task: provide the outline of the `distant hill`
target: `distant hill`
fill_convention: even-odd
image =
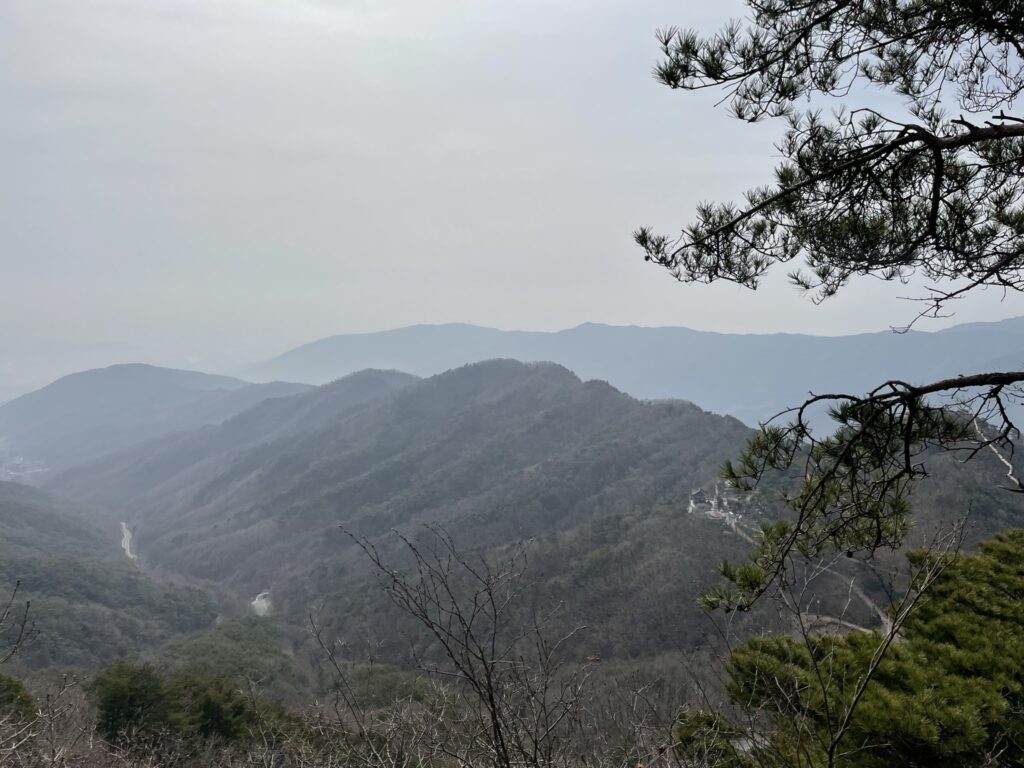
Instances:
[[[356,407],[387,396],[417,381],[416,377],[404,373],[387,371],[362,371],[300,395],[269,399],[219,424],[157,438],[76,466],[58,475],[51,483],[69,497],[89,501],[101,516],[109,505],[113,518],[120,519],[128,512],[124,502],[145,494],[156,495],[165,484],[180,480],[183,475],[191,476],[216,471],[240,452],[292,436],[329,428]]]
[[[20,579],[19,600],[32,600],[30,616],[39,635],[19,653],[17,660],[26,666],[91,665],[148,649],[176,636],[212,625],[216,612],[208,597],[195,590],[157,584],[128,559],[120,547],[121,534],[117,525],[95,525],[78,509],[35,488],[9,482],[0,482],[0,592],[5,598]]]
[[[363,368],[392,368],[427,377],[467,363],[502,357],[528,361],[552,361],[568,367],[584,379],[601,379],[639,399],[676,398],[690,400],[713,412],[732,415],[752,426],[803,400],[808,390],[858,392],[894,377],[918,381],[994,368],[1019,368],[1024,362],[1024,317],[1000,322],[963,325],[937,332],[879,333],[834,337],[786,334],[746,335],[712,333],[681,328],[620,327],[591,324],[553,333],[504,331],[467,325],[418,326],[376,333],[334,336],[307,344],[244,372],[252,380],[278,379],[322,383]]]
[[[155,439],[51,477],[50,488],[130,522],[142,566],[222,586],[234,593],[238,610],[267,590],[273,616],[297,628],[308,626],[309,611],[316,610],[334,635],[357,647],[377,647],[383,659],[397,663],[407,660],[406,628],[384,597],[365,557],[337,527],[342,523],[400,565],[402,561],[392,530],[421,536],[425,522],[444,525],[463,549],[498,556],[516,542],[530,541],[531,578],[524,596],[528,609],[561,605],[558,628],[589,626],[576,651],[629,660],[689,648],[701,643],[710,627],[695,603],[699,592],[715,580],[714,570],[723,558],[742,557],[750,543],[727,522],[688,508],[693,489],[712,490],[722,460],[735,456],[752,432],[738,420],[713,414],[680,400],[640,401],[601,381],[584,381],[561,365],[494,360],[463,366],[423,380],[394,372],[364,371],[307,393],[265,402],[218,425]],[[978,532],[1003,528],[1021,519],[1022,499],[998,489],[1006,470],[986,454],[965,467],[952,456],[934,465],[933,477],[915,496],[921,541],[935,522],[971,513]],[[748,534],[771,508],[769,500],[756,496],[737,501]],[[774,620],[763,615],[739,621]],[[849,599],[844,583],[839,603]]]
[[[309,385],[284,383],[253,384],[234,378],[130,363],[68,375],[43,388],[0,405],[0,477],[29,479],[39,471],[58,469],[168,433],[220,422],[264,400],[310,390]]]
[[[425,521],[445,524],[466,548],[497,551],[513,542],[534,538],[533,556],[544,582],[533,595],[572,606],[565,620],[599,625],[603,638],[593,640],[593,651],[626,654],[691,644],[706,630],[694,600],[723,556],[740,554],[746,544],[717,523],[686,512],[691,489],[712,484],[720,464],[742,445],[750,431],[735,419],[715,416],[685,401],[642,403],[599,381],[584,382],[562,366],[499,360],[462,367],[419,382],[397,374],[361,373],[312,392],[263,404],[220,425],[154,441],[57,476],[52,486],[64,494],[106,505],[132,522],[143,565],[225,584],[246,601],[269,589],[274,612],[303,626],[309,608],[320,604],[346,638],[376,632],[389,633],[391,660],[400,660],[405,647],[389,628],[393,620],[363,557],[337,527],[342,521],[388,550],[393,527],[417,534]],[[371,400],[352,393],[374,391],[383,395]]]

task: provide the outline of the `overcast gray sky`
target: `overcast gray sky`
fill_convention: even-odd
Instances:
[[[879,329],[908,320],[914,308],[896,298],[907,290],[868,281],[823,307],[814,307],[779,279],[755,294],[731,287],[681,286],[643,262],[629,235],[641,223],[673,230],[686,223],[698,199],[732,197],[767,179],[779,127],[741,125],[714,108],[714,96],[674,93],[651,80],[656,27],[672,24],[712,29],[739,6],[680,0],[1,0],[0,16],[0,391],[79,367],[132,359],[220,371],[334,333],[453,321],[523,329],[558,329],[587,321],[697,327],[724,331],[844,333]],[[959,322],[1024,314],[1024,303],[989,294],[960,308]]]

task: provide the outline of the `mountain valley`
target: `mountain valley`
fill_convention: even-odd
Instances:
[[[39,533],[33,558],[81,558],[92,549],[110,566],[110,578],[155,579],[141,610],[174,584],[189,584],[196,614],[144,631],[136,620],[135,641],[111,644],[115,648],[142,648],[141,637],[164,638],[151,648],[167,647],[174,637],[212,631],[212,611],[230,622],[218,636],[226,643],[235,621],[268,621],[285,633],[263,650],[272,659],[284,642],[306,672],[283,672],[291,663],[279,659],[271,665],[294,692],[315,665],[306,627],[312,610],[324,627],[355,645],[374,646],[379,659],[405,666],[415,632],[380,592],[376,573],[355,540],[366,543],[399,565],[406,555],[398,535],[428,542],[434,529],[448,533],[460,549],[493,559],[523,544],[531,566],[521,611],[543,611],[558,605],[556,627],[589,626],[578,638],[577,653],[611,659],[647,659],[705,646],[715,629],[696,604],[723,559],[739,559],[779,508],[773,490],[729,496],[728,513],[706,512],[703,498],[716,493],[721,463],[737,454],[752,433],[743,423],[677,400],[638,401],[602,381],[585,381],[558,364],[495,360],[470,364],[424,379],[394,371],[368,370],[282,396],[271,388],[266,399],[212,423],[157,434],[160,418],[140,419],[146,439],[43,476],[48,493],[74,500],[76,525],[91,526],[79,537],[83,548],[51,548]],[[1012,524],[1021,511],[1017,497],[999,491],[1001,467],[985,457],[966,468],[943,457],[938,477],[920,487],[915,500],[921,541],[933,529],[972,509],[971,542]],[[52,580],[53,566],[30,568],[20,559],[29,591]],[[70,504],[8,482],[9,495],[19,488],[40,508]],[[67,596],[56,587],[55,598],[37,609],[65,613]],[[75,663],[84,658],[72,651],[53,651],[53,663]],[[772,617],[759,613],[744,621],[750,627],[773,625]],[[126,400],[140,403],[153,392],[146,383]],[[850,610],[869,623],[873,616],[862,605]],[[129,541],[133,559],[117,547]],[[154,414],[172,411],[161,402]]]

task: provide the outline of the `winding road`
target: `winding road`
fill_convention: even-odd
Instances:
[[[132,550],[132,546],[133,534],[124,521],[120,523],[122,534],[121,546],[126,556],[133,561],[137,560],[137,555]]]

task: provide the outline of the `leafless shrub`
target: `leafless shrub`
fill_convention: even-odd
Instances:
[[[396,533],[410,564],[405,570],[390,564],[373,544],[352,536],[378,571],[382,588],[396,606],[428,635],[440,650],[441,662],[431,661],[414,651],[416,665],[431,685],[427,702],[400,701],[386,711],[368,712],[355,698],[335,643],[327,641],[323,628],[311,619],[313,632],[338,680],[338,722],[347,723],[354,733],[366,736],[365,765],[382,767],[425,763],[466,768],[490,765],[500,768],[546,768],[556,766],[651,766],[676,764],[672,732],[679,700],[674,691],[670,703],[655,694],[656,682],[633,675],[615,685],[593,685],[593,672],[600,659],[567,659],[561,650],[582,627],[550,639],[551,614],[526,613],[521,603],[527,561],[525,546],[513,547],[497,562],[462,552],[445,529],[427,525],[424,537],[416,540]]]

